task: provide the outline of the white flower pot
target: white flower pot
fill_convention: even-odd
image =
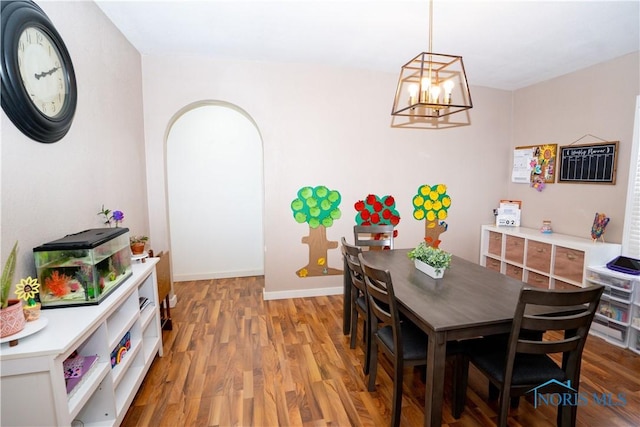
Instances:
[[[422,272],[433,278],[438,279],[443,277],[445,268],[438,269],[439,273],[437,273],[435,268],[417,259],[414,259],[415,265],[416,268]]]

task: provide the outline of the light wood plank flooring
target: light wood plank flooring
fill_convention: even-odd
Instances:
[[[124,426],[384,426],[390,423],[390,366],[383,363],[378,375],[377,392],[368,393],[362,369],[363,354],[361,345],[350,350],[348,337],[342,334],[342,296],[336,296],[267,301],[262,299],[263,277],[250,277],[175,283],[178,305],[172,310],[173,330],[163,332],[165,356],[155,360],[122,425]],[[578,408],[578,427],[640,426],[640,355],[615,347],[596,337],[590,337],[584,353],[580,391],[590,393],[624,394],[626,405],[607,408],[591,404]],[[471,367],[465,412],[459,420],[451,418],[450,383],[445,385],[445,406],[443,410],[443,426],[458,427],[495,426],[497,403],[487,403],[487,380]],[[405,374],[402,419],[402,426],[421,426],[423,421],[424,388],[419,371],[406,370]],[[530,402],[523,399],[518,409],[510,411],[509,426],[555,426],[555,408],[547,406],[536,409]]]

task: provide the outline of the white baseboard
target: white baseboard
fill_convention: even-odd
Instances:
[[[338,287],[320,288],[298,290],[276,291],[269,292],[267,291],[263,291],[263,300],[272,300],[296,298],[307,297],[311,297],[333,295],[342,295],[344,291],[343,285]]]
[[[244,277],[253,276],[257,276],[264,275],[264,270],[252,270],[248,271],[244,270],[245,271],[239,271],[217,272],[211,273],[189,274],[174,274],[173,279],[174,282],[194,281],[199,280],[221,279],[226,278]]]

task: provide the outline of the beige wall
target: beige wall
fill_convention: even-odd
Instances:
[[[167,239],[163,179],[163,158],[166,130],[173,116],[186,105],[201,100],[219,100],[237,105],[253,117],[263,137],[265,162],[265,257],[266,291],[307,290],[341,286],[340,276],[297,278],[295,271],[307,263],[307,246],[301,244],[301,237],[308,235],[308,225],[294,222],[290,206],[299,188],[308,185],[324,185],[341,192],[343,217],[327,230],[328,239],[338,241],[345,235],[351,240],[355,214],[353,204],[370,193],[394,195],[402,218],[398,228],[397,248],[414,247],[424,236],[424,223],[413,220],[411,202],[420,184],[446,183],[453,202],[448,220],[449,230],[442,237],[442,247],[470,260],[477,261],[480,224],[492,221],[491,210],[500,198],[505,196],[508,162],[506,154],[510,143],[511,93],[483,88],[472,88],[475,107],[471,113],[472,126],[455,129],[432,131],[390,128],[390,112],[397,76],[393,74],[295,64],[281,64],[250,62],[227,62],[195,57],[157,57],[143,56],[143,71],[146,139],[148,158],[149,192],[152,234],[157,242],[160,235]],[[329,256],[329,266],[342,268],[339,250],[332,250]]]
[[[611,219],[605,234],[605,241],[621,243],[622,236],[634,118],[636,97],[640,92],[640,72],[639,55],[636,53],[621,57],[615,60],[514,92],[513,146],[556,143],[559,147],[569,145],[578,140],[577,144],[602,142],[599,138],[609,141],[619,141],[616,185],[557,183],[548,185],[541,193],[523,184],[508,184],[508,197],[523,201],[522,226],[539,227],[544,219],[550,219],[555,232],[590,238],[590,229],[596,212],[605,212]]]
[[[121,209],[125,214],[124,226],[139,234],[148,233],[144,146],[142,119],[141,61],[139,54],[115,28],[93,2],[39,2],[60,33],[70,53],[76,73],[78,92],[77,110],[69,133],[59,142],[52,144],[39,143],[24,136],[2,112],[1,149],[1,261],[5,260],[14,242],[18,239],[20,249],[15,281],[27,276],[36,276],[32,248],[48,241],[90,228],[103,227],[102,222],[96,214],[103,204],[112,209]]]

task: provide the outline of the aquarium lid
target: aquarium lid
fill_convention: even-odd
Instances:
[[[68,235],[60,239],[46,243],[33,249],[34,252],[57,250],[82,249],[91,249],[111,240],[116,237],[129,232],[128,228],[116,227],[118,228],[109,228],[91,229]]]

